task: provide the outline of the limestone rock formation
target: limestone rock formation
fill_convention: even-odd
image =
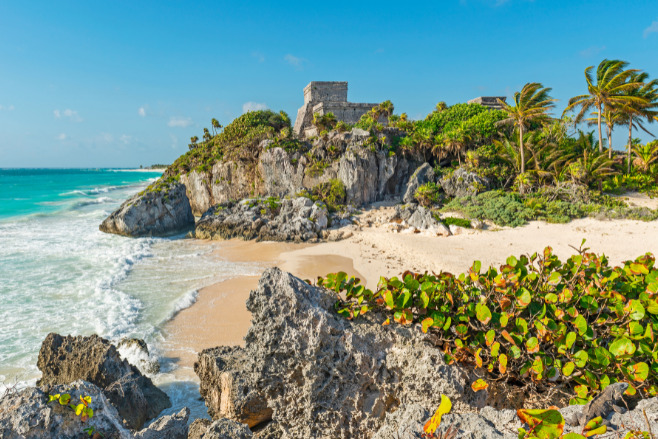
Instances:
[[[108,341],[96,335],[85,337],[62,336],[51,332],[45,339],[40,350],[37,365],[42,373],[39,385],[48,385],[67,384],[79,380],[87,381],[101,388],[108,399],[116,408],[129,427],[136,430],[140,429],[146,421],[155,418],[162,410],[172,406],[169,397],[154,385],[148,377],[142,375],[138,369],[126,360],[122,360],[115,347]]]
[[[300,242],[317,240],[328,225],[328,214],[326,206],[320,202],[314,202],[308,198],[299,197],[292,199],[274,200],[252,199],[245,199],[238,203],[216,206],[208,210],[197,223],[195,235],[201,239],[229,239],[235,237],[240,237],[244,239],[252,239],[276,241],[289,241]]]
[[[249,439],[253,437],[251,430],[244,424],[231,420],[225,418],[221,418],[213,422],[205,419],[199,419],[194,421],[190,427],[188,439]]]
[[[146,428],[134,434],[134,439],[187,439],[188,435],[188,422],[190,411],[186,406],[181,411],[167,416],[163,416],[152,423]]]
[[[420,186],[430,182],[434,182],[436,177],[433,169],[427,162],[418,167],[409,179],[403,198],[403,203],[412,203],[416,202],[415,197],[415,192]]]
[[[246,306],[252,314],[252,325],[245,339],[246,347],[221,347],[203,350],[195,364],[195,371],[200,379],[200,393],[205,400],[210,415],[215,419],[226,417],[254,426],[270,420],[282,433],[282,438],[317,437],[337,437],[368,438],[381,426],[386,414],[393,411],[401,404],[419,404],[428,411],[438,407],[441,393],[452,398],[454,412],[471,411],[483,406],[487,396],[485,391],[475,393],[469,388],[474,376],[460,367],[444,364],[442,351],[434,346],[417,326],[407,327],[399,325],[382,326],[385,315],[373,313],[352,321],[341,318],[332,310],[336,297],[320,288],[311,286],[289,274],[273,268],[264,273],[256,290],[251,292]]]
[[[443,177],[440,181],[441,186],[447,195],[453,197],[462,197],[475,195],[489,187],[489,181],[485,178],[479,176],[475,173],[462,168],[458,168],[450,175]]]
[[[120,417],[101,389],[94,385],[80,380],[71,384],[48,386],[44,389],[31,387],[17,392],[12,392],[0,399],[0,436],[4,439],[48,439],[52,438],[65,439],[77,439],[90,438],[83,430],[91,426],[106,439],[132,439],[131,433],[123,427]],[[73,401],[79,401],[80,396],[91,396],[91,406],[95,413],[84,425],[68,406],[64,406],[55,401],[49,402],[48,394],[62,394],[67,392]]]
[[[434,218],[430,209],[414,204],[407,204],[405,205],[397,205],[395,209],[395,213],[390,219],[391,221],[400,222],[402,226],[406,226],[414,232],[422,232],[429,235],[448,236],[452,234],[451,230],[442,223]]]
[[[101,223],[99,229],[104,232],[134,237],[145,236],[163,236],[182,232],[194,226],[194,218],[186,192],[185,185],[178,183],[165,184],[160,190],[153,190],[147,189],[141,193],[135,195],[123,203],[120,207]]]

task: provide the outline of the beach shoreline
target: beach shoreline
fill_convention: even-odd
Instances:
[[[353,227],[353,236],[342,241],[307,244],[244,241],[237,239],[223,241],[216,257],[235,262],[249,262],[261,264],[263,270],[275,266],[314,283],[318,276],[340,271],[359,277],[368,288],[375,289],[381,276],[398,276],[405,271],[430,272],[448,271],[457,274],[467,271],[475,260],[480,260],[483,267],[503,265],[508,256],[529,255],[550,246],[558,257],[563,260],[576,253],[583,239],[587,240],[583,246],[593,252],[607,255],[612,265],[616,265],[649,252],[658,253],[658,223],[627,220],[601,220],[588,218],[574,220],[565,224],[553,224],[537,221],[515,228],[493,228],[489,230],[465,230],[460,234],[448,237],[430,237],[422,234],[392,233],[385,226]],[[198,353],[204,349],[219,346],[241,346],[251,322],[245,303],[250,293],[257,285],[259,276],[239,276],[200,289],[196,303],[181,311],[164,326],[166,356],[175,360],[183,376],[195,378],[192,368]],[[364,212],[361,220],[389,214],[391,206],[379,206]]]

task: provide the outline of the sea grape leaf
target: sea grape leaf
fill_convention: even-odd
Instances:
[[[452,407],[450,399],[446,395],[441,395],[441,402],[439,406],[434,414],[425,424],[423,429],[426,434],[432,435],[441,424],[441,419],[443,415],[449,413]]]
[[[484,389],[488,388],[488,383],[482,379],[478,379],[471,384],[471,387],[474,392],[477,392]]]

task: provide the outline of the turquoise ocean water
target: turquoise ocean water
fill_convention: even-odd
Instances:
[[[161,327],[180,310],[194,303],[198,288],[238,275],[258,273],[256,265],[231,263],[215,257],[220,244],[180,238],[127,238],[100,232],[98,227],[102,220],[130,196],[139,191],[159,176],[158,172],[104,169],[0,169],[0,384],[31,384],[40,376],[36,363],[41,342],[49,332],[79,335],[97,334],[116,341],[124,337],[144,338],[156,357],[163,339]],[[177,382],[176,373],[169,367],[153,378],[174,398],[174,409],[199,398],[194,385]]]

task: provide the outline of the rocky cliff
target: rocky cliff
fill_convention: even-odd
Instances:
[[[307,151],[288,151],[274,145],[271,140],[263,140],[259,146],[261,150],[256,163],[237,160],[216,162],[208,172],[195,170],[181,174],[180,181],[185,185],[190,204],[195,215],[200,216],[214,205],[256,196],[269,196],[280,197],[292,195],[333,179],[340,179],[346,187],[347,202],[357,206],[384,199],[388,195],[400,195],[406,188],[406,182],[419,163],[389,152],[397,131],[390,129],[375,138],[367,131],[356,128],[351,131],[340,133],[334,130],[325,139],[317,139],[306,146]]]

